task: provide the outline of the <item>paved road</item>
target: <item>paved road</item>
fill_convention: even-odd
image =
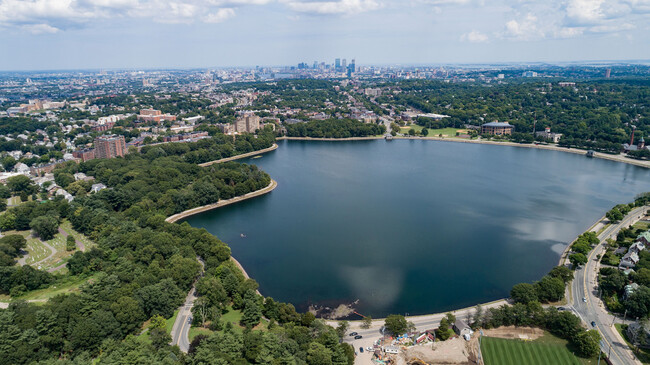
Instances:
[[[195,286],[198,278],[194,283],[185,300],[183,305],[179,308],[179,312],[172,328],[171,334],[172,340],[171,345],[178,345],[181,351],[188,353],[190,343],[189,338],[189,330],[191,326],[191,311],[195,298],[196,300],[195,291]],[[203,276],[204,264],[202,260],[197,257],[198,262],[201,264],[201,276]]]
[[[635,357],[625,342],[621,339],[613,325],[614,321],[621,323],[623,318],[617,318],[607,312],[602,302],[598,297],[597,275],[599,268],[599,262],[596,256],[605,252],[606,239],[611,238],[615,239],[619,230],[633,224],[643,216],[648,206],[632,210],[620,223],[607,227],[598,237],[601,242],[589,255],[587,264],[575,272],[575,277],[572,283],[572,297],[571,304],[573,309],[591,329],[591,321],[596,322],[596,328],[603,338],[602,349],[607,354],[611,353],[610,359],[613,365],[636,364],[642,364]]]
[[[372,354],[365,351],[366,348],[373,346],[374,342],[382,337],[381,328],[384,323],[384,319],[373,320],[372,326],[368,329],[361,329],[361,321],[350,322],[350,328],[347,333],[356,332],[364,338],[355,341],[353,337],[346,335],[343,340],[353,346],[358,355],[355,359],[355,364],[372,364],[371,360]],[[448,312],[419,316],[407,316],[407,321],[412,322],[418,331],[422,331],[437,328],[441,320]],[[466,321],[468,312],[472,316],[475,312],[475,307],[471,307],[454,311],[450,311],[457,317]],[[482,305],[483,311],[506,304],[506,299],[497,301]],[[327,323],[335,327],[339,324],[335,321]],[[361,353],[359,350],[359,347],[363,347],[365,352]]]

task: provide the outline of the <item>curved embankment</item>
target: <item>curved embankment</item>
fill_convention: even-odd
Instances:
[[[225,200],[212,204],[191,209],[182,212],[171,216],[166,219],[166,222],[173,223],[177,222],[177,221],[199,213],[225,206],[239,202],[259,196],[269,193],[277,187],[277,182],[271,178],[270,184],[264,188],[245,194],[245,195]],[[250,277],[244,268],[234,257],[230,256],[230,258],[241,271],[246,279],[249,279]],[[256,290],[259,295],[261,295],[260,290]]]
[[[225,162],[232,161],[240,159],[254,156],[262,154],[268,152],[272,151],[278,148],[278,146],[275,142],[271,147],[264,149],[243,154],[230,157],[199,164],[199,166],[204,167]]]
[[[244,195],[225,200],[219,201],[216,203],[190,209],[173,215],[165,219],[165,221],[170,223],[174,223],[180,220],[196,214],[239,202],[269,193],[277,187],[277,182],[274,180],[272,178],[270,184],[264,188],[248,193]]]
[[[423,137],[397,136],[392,138],[397,140],[401,139],[410,140],[429,140],[449,142],[464,143],[486,144],[502,146],[543,149],[585,155],[586,150],[568,148],[551,145],[524,144],[520,143],[483,140],[473,140],[450,137]],[[646,161],[636,160],[619,155],[611,155],[599,152],[595,152],[593,157],[612,161],[625,163],[646,168],[650,168],[650,161]],[[276,140],[291,140],[314,141],[348,141],[371,140],[384,139],[384,136],[373,136],[371,137],[332,138],[291,137],[280,137]]]

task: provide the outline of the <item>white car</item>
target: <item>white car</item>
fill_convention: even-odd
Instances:
[[[372,347],[368,347],[367,346],[366,351],[371,352],[374,350]]]
[[[582,298],[583,302],[585,302],[586,304],[587,300],[586,297],[584,297]]]

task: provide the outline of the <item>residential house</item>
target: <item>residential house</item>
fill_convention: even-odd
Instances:
[[[468,341],[471,336],[473,332],[469,325],[461,319],[457,319],[453,325],[453,329],[457,335],[464,337]]]
[[[647,246],[650,245],[650,230],[645,232],[644,232],[639,235],[636,240],[637,242],[641,242],[645,245]]]
[[[625,254],[621,260],[619,264],[619,269],[621,269],[634,268],[638,262],[639,261],[639,257],[637,253],[633,251],[627,251],[629,252]]]
[[[98,184],[93,184],[91,187],[91,191],[92,193],[96,193],[102,190],[108,188],[102,183],[96,183]]]
[[[625,293],[624,294],[624,299],[626,299],[630,297],[639,287],[639,284],[635,283],[633,283],[625,286],[624,289]]]

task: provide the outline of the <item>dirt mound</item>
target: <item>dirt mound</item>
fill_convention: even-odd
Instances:
[[[495,329],[483,330],[485,336],[508,339],[534,340],[544,335],[544,331],[540,328],[507,326],[508,327],[500,327]]]

